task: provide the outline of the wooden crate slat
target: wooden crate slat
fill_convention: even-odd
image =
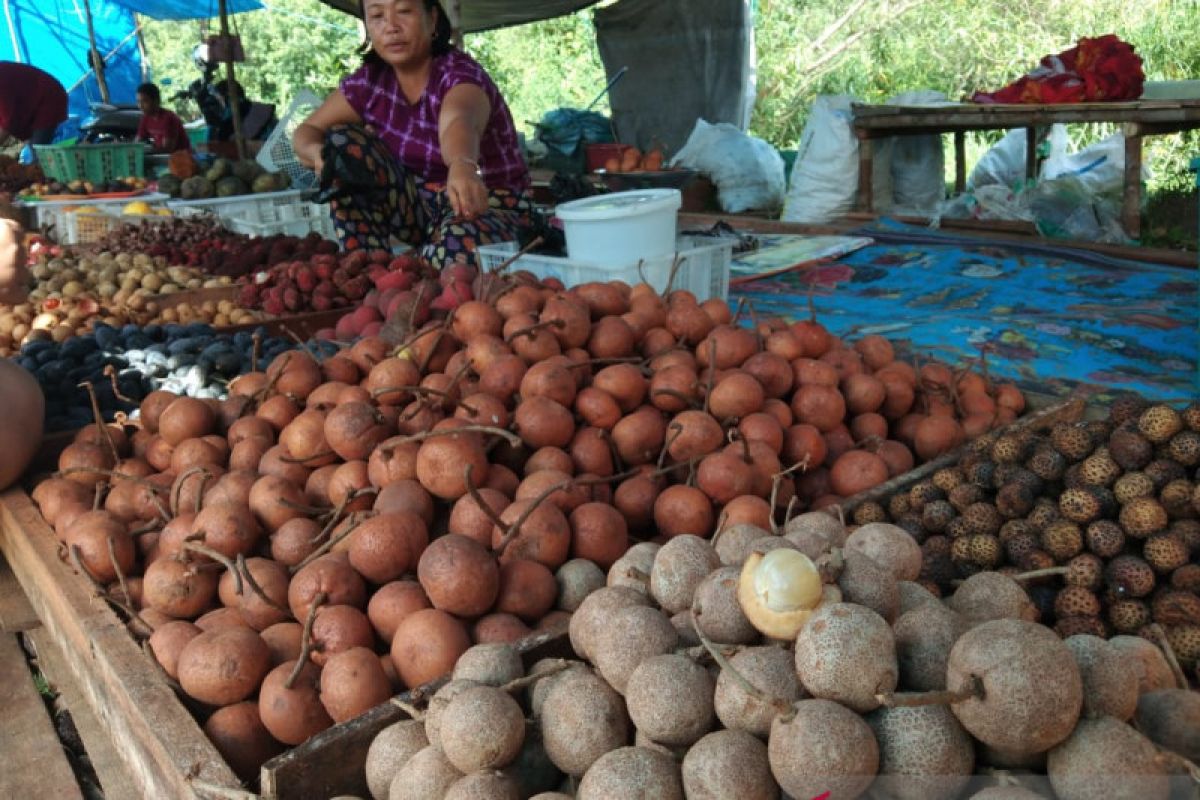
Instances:
[[[0,495],[0,547],[51,637],[65,651],[72,675],[95,715],[120,745],[119,751],[146,797],[196,797],[191,779],[215,786],[237,788],[239,781],[107,604],[92,594],[90,586],[59,559],[57,540],[27,495],[15,488]]]
[[[42,699],[34,683],[22,648],[14,633],[0,633],[0,686],[4,686],[4,707],[0,719],[0,751],[3,755],[4,766],[0,771],[0,797],[11,798],[36,797],[59,798],[66,800],[82,799],[82,794]]]
[[[40,621],[12,572],[6,560],[0,554],[0,632],[12,633],[29,630],[40,626]]]
[[[362,716],[330,728],[301,745],[266,763],[261,770],[261,796],[268,800],[296,800],[300,798],[345,795],[369,796],[365,778],[365,761],[368,748],[377,734],[388,726],[409,717],[402,709],[389,702],[376,707]],[[527,668],[540,659],[570,655],[570,647],[565,627],[527,637],[516,644]],[[399,696],[409,704],[420,705],[446,682],[446,677]]]

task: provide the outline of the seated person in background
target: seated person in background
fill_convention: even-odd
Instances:
[[[180,150],[192,151],[191,145],[186,131],[180,118],[173,112],[161,106],[161,96],[159,88],[154,83],[144,83],[137,88],[137,102],[142,115],[136,136],[136,141],[150,141],[155,152],[170,153]]]
[[[237,106],[241,124],[241,133],[247,144],[247,155],[254,155],[274,128],[277,122],[274,105],[254,102],[248,99],[241,84],[235,80],[233,84],[238,100]],[[209,151],[230,157],[236,157],[236,148],[232,145],[235,136],[234,113],[229,81],[221,81],[215,88],[223,108],[220,121],[209,129]]]
[[[67,94],[64,88],[52,75],[32,66],[8,61],[0,61],[0,145],[11,139],[32,145],[50,144],[59,125],[67,119]]]

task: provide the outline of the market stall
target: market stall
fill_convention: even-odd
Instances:
[[[93,780],[104,796],[299,799],[734,797],[1075,798],[1187,796],[1200,778],[1195,732],[1200,715],[1200,324],[1185,270],[1136,260],[1136,253],[930,231],[890,221],[811,228],[754,218],[680,216],[680,190],[656,186],[563,201],[537,237],[480,245],[439,269],[418,249],[342,248],[319,229],[250,237],[235,228],[263,208],[296,210],[289,190],[173,201],[142,195],[136,218],[84,244],[30,239],[31,297],[0,310],[5,400],[13,419],[7,453],[33,446],[34,464],[0,496],[0,675],[18,687],[0,742],[21,768],[0,771],[0,794],[74,796]],[[45,710],[37,709],[35,676],[75,714],[95,774],[64,760]],[[263,177],[242,159],[209,173],[182,159],[171,166],[179,191]]]

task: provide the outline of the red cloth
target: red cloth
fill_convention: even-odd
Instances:
[[[67,95],[65,89],[52,75],[34,67],[14,62],[0,61],[0,128],[22,141],[28,141],[36,131],[55,128],[67,119]]]
[[[1121,101],[1136,100],[1141,96],[1145,77],[1141,60],[1132,46],[1111,34],[1095,38],[1084,38],[1074,47],[1059,54],[1043,57],[1038,68],[1004,88],[992,93],[977,92],[971,99],[976,103],[1031,104],[1055,104],[1106,101]]]
[[[157,151],[168,152],[183,150],[191,151],[191,144],[181,119],[173,112],[167,109],[160,108],[156,111],[142,116],[136,136],[140,140],[149,140]]]

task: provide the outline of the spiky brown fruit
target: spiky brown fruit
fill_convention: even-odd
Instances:
[[[1191,503],[1194,487],[1192,483],[1185,479],[1175,479],[1166,484],[1162,489],[1159,495],[1159,499],[1168,515],[1172,519],[1193,517],[1195,513]]]
[[[1172,588],[1200,595],[1200,564],[1186,564],[1176,569],[1171,575],[1170,584]]]
[[[1115,427],[1107,420],[1099,419],[1101,420],[1086,420],[1082,424],[1095,442],[1102,442],[1108,439],[1111,435]]]
[[[1167,532],[1180,538],[1189,547],[1189,552],[1195,555],[1200,554],[1200,520],[1194,519],[1173,520],[1168,528]]]
[[[961,470],[956,467],[938,469],[931,477],[933,484],[944,492],[949,493],[956,487],[966,483],[966,479]]]
[[[1169,522],[1169,517],[1163,505],[1156,498],[1140,497],[1131,500],[1122,506],[1117,519],[1127,536],[1138,539],[1144,539],[1158,532],[1165,530]]]
[[[995,498],[995,506],[997,510],[1004,519],[1009,520],[1025,517],[1033,508],[1036,498],[1034,492],[1026,486],[1016,483],[1009,483],[1002,486]]]
[[[1078,462],[1070,465],[1064,473],[1062,480],[1063,486],[1067,488],[1077,488],[1087,485],[1082,476],[1082,462]]]
[[[1056,566],[1058,562],[1050,554],[1043,550],[1034,550],[1027,555],[1020,561],[1018,565],[1022,571],[1029,572],[1043,570],[1052,568]]]
[[[1106,585],[1124,598],[1138,598],[1145,597],[1153,591],[1155,584],[1154,570],[1142,559],[1131,555],[1121,555],[1109,562],[1105,572]]]
[[[1193,402],[1183,409],[1180,413],[1181,419],[1189,430],[1200,432],[1200,402]]]
[[[1064,577],[1064,582],[1069,586],[1080,587],[1094,592],[1102,588],[1104,573],[1104,561],[1094,554],[1085,552],[1074,557],[1066,564],[1068,571]]]
[[[1187,670],[1200,663],[1200,623],[1174,625],[1165,629],[1168,640],[1180,663]]]
[[[1042,445],[1037,447],[1026,463],[1027,469],[1035,475],[1045,481],[1057,481],[1062,477],[1067,467],[1067,459],[1050,445]]]
[[[1171,406],[1164,404],[1156,404],[1145,410],[1138,418],[1137,424],[1139,432],[1149,441],[1154,444],[1165,443],[1181,430],[1184,425],[1181,415]]]
[[[974,534],[963,538],[968,541],[968,560],[976,565],[985,569],[991,569],[1000,565],[1003,559],[1003,550],[998,538],[988,534]]]
[[[950,540],[944,537],[931,537],[927,542],[935,538],[943,540],[946,544],[945,549],[939,549],[923,552],[922,570],[919,576],[919,581],[943,587],[950,587],[953,581],[959,579],[959,573],[950,555],[951,545]]]
[[[982,501],[986,495],[984,489],[974,483],[965,482],[948,491],[948,501],[959,514],[974,503]]]
[[[989,489],[993,487],[993,479],[996,468],[996,464],[989,460],[981,460],[964,468],[965,475],[970,482],[984,489]]]
[[[920,515],[912,512],[909,512],[894,519],[894,524],[908,532],[918,543],[923,542],[930,533],[923,525]]]
[[[1005,434],[998,437],[992,446],[990,452],[992,460],[999,464],[1010,464],[1019,462],[1027,458],[1030,440],[1014,434]]]
[[[1160,491],[1171,481],[1187,478],[1187,473],[1184,467],[1173,459],[1157,458],[1144,467],[1142,471],[1154,482],[1156,490]]]
[[[1139,600],[1131,599],[1127,600],[1119,600],[1108,605],[1107,613],[1108,619],[1114,630],[1119,634],[1135,634],[1151,621],[1151,613],[1147,604]]]
[[[1078,635],[1091,635],[1107,639],[1108,633],[1104,622],[1100,617],[1091,615],[1071,615],[1057,618],[1054,628],[1055,632],[1064,639]]]
[[[1012,520],[1007,520],[1001,527],[998,533],[1001,543],[1005,543],[1009,540],[1019,535],[1036,534],[1036,529],[1026,519],[1014,519]]]
[[[888,502],[888,513],[892,519],[898,519],[911,511],[911,504],[908,494],[904,493],[900,493],[892,496]]]
[[[1084,488],[1068,488],[1063,491],[1059,498],[1059,512],[1066,519],[1076,523],[1086,524],[1098,518],[1101,512],[1100,503],[1092,493]]]
[[[1136,498],[1153,496],[1157,491],[1153,481],[1141,471],[1130,471],[1118,478],[1113,485],[1113,493],[1118,503],[1124,504]]]
[[[1150,462],[1154,456],[1154,446],[1138,432],[1134,425],[1119,427],[1109,439],[1107,446],[1114,461],[1122,468],[1127,471],[1138,470]]]
[[[1189,559],[1189,549],[1180,538],[1171,534],[1158,534],[1147,539],[1143,546],[1143,557],[1155,572],[1159,574],[1169,574],[1178,568],[1187,564]]]
[[[1030,513],[1026,519],[1037,531],[1043,530],[1047,526],[1061,517],[1058,510],[1057,503],[1048,498],[1039,498]]]
[[[1057,562],[1065,562],[1077,555],[1082,551],[1084,545],[1082,532],[1079,525],[1069,520],[1063,519],[1054,522],[1043,529],[1041,536],[1041,546]]]
[[[1072,616],[1093,616],[1097,617],[1101,614],[1102,608],[1100,600],[1093,592],[1078,586],[1066,586],[1058,592],[1054,605],[1055,617],[1059,619]]]
[[[873,501],[867,501],[858,505],[854,510],[851,515],[855,525],[864,525],[876,522],[887,522],[889,519],[886,511],[880,503]]]
[[[1072,423],[1058,423],[1051,429],[1050,438],[1052,446],[1068,460],[1072,462],[1081,461],[1089,455],[1095,445],[1090,434],[1083,425]]]
[[[1124,549],[1126,538],[1124,531],[1118,524],[1110,520],[1097,520],[1086,527],[1086,540],[1088,549],[1097,556],[1105,559],[1114,557],[1120,554]]]
[[[910,502],[913,509],[922,509],[927,503],[944,498],[945,493],[929,481],[921,481],[916,484],[909,490]]]
[[[1085,459],[1080,466],[1080,477],[1083,482],[1090,485],[1109,486],[1122,474],[1122,469],[1107,452],[1102,453],[1097,452]]]
[[[1180,431],[1168,441],[1167,454],[1185,467],[1193,467],[1200,463],[1200,432],[1189,430]]]
[[[1151,615],[1154,621],[1160,624],[1171,626],[1175,625],[1200,624],[1200,597],[1190,592],[1169,589],[1156,594],[1151,604]]]
[[[1005,552],[1010,563],[1020,564],[1031,553],[1039,549],[1039,540],[1032,534],[1026,533],[1016,535],[1004,543]]]
[[[969,529],[972,533],[993,535],[997,534],[1004,520],[994,505],[986,502],[979,502],[971,505],[963,512],[962,516],[967,522]]]
[[[956,511],[948,501],[941,499],[936,499],[924,504],[921,513],[922,526],[932,533],[943,533],[949,524],[957,515]]]
[[[1149,406],[1149,402],[1140,396],[1132,393],[1121,395],[1115,398],[1110,406],[1108,418],[1111,424],[1118,426],[1130,421],[1135,421]]]

